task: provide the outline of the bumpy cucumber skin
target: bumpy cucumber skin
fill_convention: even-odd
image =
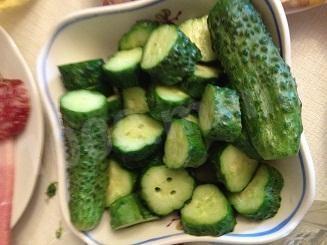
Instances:
[[[250,157],[250,158],[260,160],[262,159],[252,144],[249,138],[248,133],[243,127],[240,135],[233,143],[236,147],[240,149]]]
[[[142,203],[140,198],[137,194],[133,193],[117,200],[111,205],[110,209],[111,221],[110,219],[111,226],[113,230],[117,230],[128,227],[133,225],[150,221],[154,220],[159,218],[159,217],[151,213]]]
[[[241,133],[242,128],[241,119],[241,114],[240,110],[239,97],[235,91],[231,89],[227,88],[223,88],[209,84],[205,89],[208,90],[213,90],[213,98],[215,106],[215,110],[213,122],[212,129],[208,132],[203,132],[206,138],[210,140],[216,140],[229,142],[233,142]],[[204,97],[206,92],[205,90]],[[201,104],[200,109],[201,111]]]
[[[300,137],[303,129],[301,119],[301,103],[298,97],[296,83],[290,72],[290,69],[281,56],[278,49],[274,44],[260,16],[257,12],[252,4],[247,0],[220,0],[210,12],[208,20],[209,28],[213,42],[213,47],[223,62],[222,64],[226,73],[229,75],[232,84],[240,94],[242,110],[245,120],[245,126],[248,131],[252,143],[263,159],[268,160],[279,159],[296,154],[299,149]]]
[[[122,50],[126,50],[144,46],[149,37],[153,30],[157,28],[159,25],[159,23],[155,21],[147,20],[141,20],[139,21],[138,21],[132,26],[128,32],[123,35],[119,42],[119,49]],[[139,32],[143,32],[143,34],[144,34],[142,38],[144,40],[138,40],[138,42],[134,43],[135,41],[135,34]]]
[[[157,94],[155,90],[155,86],[151,86],[147,93],[147,99],[150,111],[150,115],[154,118],[160,121],[165,122],[170,122],[175,117],[173,116],[179,117],[183,117],[187,115],[188,115],[191,110],[193,100],[190,97],[180,102],[176,102],[166,101],[160,98]]]
[[[167,85],[173,85],[182,82],[184,78],[190,76],[193,72],[195,68],[196,63],[200,60],[202,56],[200,51],[190,40],[184,33],[174,26],[178,34],[178,37],[166,58],[153,68],[147,69],[142,68],[150,74],[152,78],[152,80],[160,82]]]
[[[118,88],[123,89],[136,86],[139,86],[139,79],[138,79],[140,72],[139,66],[135,66],[120,72],[112,72],[108,70],[105,69],[105,72],[108,78],[113,85]]]
[[[102,67],[105,62],[101,59],[97,59],[91,60],[76,63],[67,64],[58,66],[58,68],[61,74],[63,83],[67,90],[76,90],[80,89],[95,90],[106,93],[110,91],[108,85],[104,80],[104,75]]]
[[[188,157],[184,163],[180,168],[185,168],[187,167],[196,168],[203,164],[206,161],[207,155],[206,147],[202,137],[201,132],[199,127],[196,123],[189,121],[185,119],[178,119],[173,121],[173,123],[177,123],[181,125],[183,128],[187,138],[188,142],[189,149],[188,150]],[[163,160],[166,165],[170,168],[174,168],[174,164],[172,163],[167,163],[164,156]],[[175,146],[178,147],[178,145]]]

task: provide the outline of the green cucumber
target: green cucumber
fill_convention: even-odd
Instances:
[[[207,20],[208,16],[207,15],[202,17],[187,20],[180,25],[181,30],[199,49],[201,51],[202,57],[201,61],[205,62],[209,62],[213,61],[217,59],[217,57],[216,53],[212,50],[212,46],[210,34],[208,27]]]
[[[207,154],[205,143],[204,144],[199,126],[197,124],[184,119],[178,119],[173,121],[170,127],[165,144],[165,151],[164,155],[163,160],[167,167],[172,168],[182,168],[191,167],[195,168],[201,165],[205,162]]]
[[[200,236],[220,236],[226,233],[233,231],[236,221],[234,216],[233,211],[228,201],[221,191],[214,185],[210,184],[202,185],[196,187],[193,194],[192,200],[181,209],[181,218],[183,227],[186,233],[193,235]]]
[[[162,216],[170,214],[170,213],[183,207],[186,201],[191,198],[195,183],[193,179],[186,170],[182,169],[177,170],[169,169],[166,166],[162,165],[160,166],[153,166],[147,169],[141,178],[141,193],[142,197],[151,211],[158,215]]]
[[[182,118],[189,121],[190,121],[198,125],[199,125],[199,121],[198,117],[193,114],[189,114],[186,116]]]
[[[273,217],[277,212],[280,207],[281,199],[280,193],[282,189],[283,185],[283,178],[277,169],[265,164],[262,164],[257,171],[254,177],[247,187],[241,192],[237,193],[230,194],[229,199],[231,203],[234,207],[238,213],[250,219],[259,220],[264,220]]]
[[[303,129],[301,119],[301,104],[298,95],[295,81],[291,74],[290,69],[281,56],[279,50],[275,45],[260,15],[250,1],[246,0],[220,0],[210,12],[208,19],[209,29],[211,33],[213,48],[223,62],[222,65],[229,78],[232,85],[240,94],[242,111],[244,119],[244,125],[248,132],[251,142],[261,157],[266,160],[272,160],[284,158],[298,153],[300,141],[300,137]]]
[[[108,115],[110,119],[113,119],[118,116],[120,111],[123,109],[121,100],[120,95],[115,94],[108,97],[107,98]]]
[[[132,226],[138,224],[155,220],[159,218],[159,217],[151,213],[143,204],[140,198],[137,194],[134,193],[120,198],[113,203],[110,208],[110,214],[111,218],[110,222],[113,230],[117,230]]]
[[[129,50],[119,51],[109,58],[109,59],[103,67],[103,68],[111,83],[116,87],[122,89],[139,85],[140,68],[140,64],[142,57],[143,52],[141,48],[134,48],[136,49]]]
[[[233,146],[234,145],[241,150],[251,158],[260,160],[262,159],[254,147],[249,138],[247,130],[246,131],[243,127],[242,130],[241,135],[233,142]]]
[[[199,112],[199,117],[200,127],[205,137],[210,139],[231,142],[238,138],[241,133],[242,128],[241,121],[241,114],[240,110],[239,97],[235,91],[231,89],[227,88],[223,88],[209,84],[206,88],[203,95],[200,105]]]
[[[150,109],[150,114],[155,118],[164,122],[168,122],[172,120],[174,116],[182,117],[186,115],[190,112],[191,108],[191,104],[192,100],[189,95],[184,92],[178,88],[174,86],[170,86],[154,85],[148,92],[147,97]]]
[[[144,89],[140,87],[132,87],[130,88],[124,89],[122,93],[123,95],[124,106],[125,114],[127,115],[141,113],[145,113],[149,111],[148,103],[147,102],[146,93]]]
[[[130,28],[128,32],[123,35],[119,42],[119,49],[122,50],[126,50],[133,49],[139,47],[144,47],[153,30],[157,28],[159,24],[158,22],[149,20],[141,20],[139,21],[138,21]]]
[[[182,82],[184,78],[190,76],[193,72],[196,64],[201,58],[201,54],[198,48],[189,40],[184,33],[179,30],[175,25],[162,25],[153,31],[149,39],[144,48],[143,58],[141,64],[142,69],[148,72],[151,76],[153,80],[169,85],[173,85]]]

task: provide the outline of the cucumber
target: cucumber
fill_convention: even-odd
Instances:
[[[108,97],[107,98],[108,115],[110,119],[113,119],[119,115],[119,113],[122,109],[122,104],[120,96],[116,94],[115,94]]]
[[[183,117],[183,119],[190,121],[198,125],[199,125],[199,121],[198,117],[192,114],[188,114],[187,116]]]
[[[112,138],[113,150],[116,155],[124,162],[135,162],[143,160],[147,158],[156,152],[159,148],[162,141],[164,130],[162,124],[149,116],[144,114],[133,114],[128,116],[127,116],[117,122],[114,126],[112,132]]]
[[[233,145],[234,145],[241,150],[251,158],[260,160],[262,159],[252,144],[249,138],[247,130],[245,130],[242,126],[242,131],[240,135],[233,143]]]
[[[135,185],[136,180],[136,176],[135,173],[129,171],[120,166],[120,165],[117,161],[113,159],[109,159],[108,176],[109,181],[107,189],[106,201],[106,205],[107,207],[111,206],[111,204],[120,198],[132,193],[133,190]]]
[[[62,77],[63,84],[67,90],[80,90],[78,89],[96,90],[102,92],[109,92],[109,88],[104,80],[104,76],[102,67],[105,62],[101,59],[95,59],[93,60],[89,60],[81,62],[75,63],[66,64],[58,66],[59,71]]]
[[[201,65],[196,65],[193,75],[187,78],[187,80],[181,84],[181,88],[187,93],[193,97],[197,99],[201,98],[207,84],[217,82],[221,72],[217,69],[214,68]]]
[[[146,93],[144,89],[140,87],[132,87],[123,90],[123,97],[125,114],[127,115],[141,113],[145,113],[149,111],[148,103],[147,102]]]
[[[188,174],[186,170],[181,169],[177,170],[169,169],[166,166],[163,165],[159,166],[154,166],[147,169],[141,178],[140,184],[141,186],[141,195],[144,200],[151,211],[158,215],[162,216],[167,215],[175,210],[182,208],[184,204],[187,200],[191,198],[194,187],[194,181],[192,177]]]
[[[178,88],[174,86],[170,86],[154,85],[148,92],[147,97],[150,109],[150,114],[155,118],[164,122],[168,122],[172,120],[174,116],[182,117],[186,115],[190,112],[192,100],[190,96]]]
[[[205,62],[209,62],[213,61],[217,59],[217,57],[216,53],[212,50],[212,46],[210,34],[208,27],[207,20],[208,16],[207,15],[202,17],[187,20],[180,25],[180,28],[183,33],[198,47],[201,52],[202,56],[201,61]]]
[[[158,219],[159,217],[151,213],[142,203],[140,197],[134,193],[120,198],[113,203],[110,208],[110,214],[111,218],[110,222],[113,230],[117,230],[132,226],[138,224]]]
[[[170,127],[165,144],[164,154],[163,161],[168,168],[182,168],[191,167],[195,168],[199,166],[205,162],[207,154],[206,147],[204,142],[202,138],[201,132],[197,124],[184,119],[179,119],[173,121]]]
[[[280,193],[282,189],[283,185],[283,178],[277,169],[265,164],[262,164],[257,171],[254,177],[247,187],[241,192],[237,193],[230,194],[229,199],[231,203],[234,207],[238,213],[248,218],[256,220],[264,220],[273,217],[278,211],[280,207],[281,199]]]
[[[217,151],[214,157],[214,164],[216,168],[217,172],[217,176],[219,180],[223,183],[228,191],[233,192],[240,192],[248,185],[252,178],[255,172],[258,165],[257,161],[249,158],[248,156],[238,149],[232,145],[227,144],[220,147]]]
[[[181,210],[181,218],[183,227],[186,233],[193,235],[200,236],[220,236],[226,233],[233,231],[236,221],[231,207],[225,196],[223,194],[215,185],[209,184],[197,186],[194,191],[191,202],[185,205]]]
[[[148,72],[151,76],[153,80],[169,85],[173,85],[182,82],[185,77],[190,76],[193,72],[196,64],[201,58],[201,54],[198,48],[189,40],[184,33],[179,30],[175,25],[162,25],[153,31],[149,39],[144,48],[144,52],[141,64],[142,69]]]
[[[140,68],[140,64],[142,57],[142,52],[143,54],[142,48],[135,48],[135,49],[120,51],[116,52],[113,56],[112,55],[103,67],[106,74],[111,83],[116,87],[122,89],[139,85]]]
[[[239,97],[235,91],[228,88],[222,88],[209,84],[205,89],[200,105],[199,112],[199,121],[201,130],[205,137],[210,139],[231,142],[238,138],[241,133],[242,128],[241,121],[241,114],[240,110]]]
[[[108,108],[107,101],[105,96],[98,92],[85,90],[73,90],[75,91],[70,91],[64,94],[60,99],[60,109],[64,123],[70,127],[75,128],[81,128],[87,120],[98,117],[104,118],[108,118]]]
[[[281,56],[259,14],[255,9],[251,2],[247,0],[220,0],[210,12],[208,19],[209,28],[213,43],[213,48],[223,62],[222,63],[224,70],[230,78],[232,86],[240,93],[242,111],[244,118],[245,128],[247,129],[251,142],[261,157],[266,160],[271,160],[284,158],[288,156],[295,155],[299,149],[300,137],[303,129],[301,119],[301,104],[297,92],[296,83],[290,71],[290,69]]]
[[[139,47],[144,47],[153,30],[157,28],[159,24],[158,22],[149,20],[141,20],[139,21],[138,21],[132,26],[128,32],[123,35],[119,42],[119,49],[122,50],[126,50],[133,49]]]

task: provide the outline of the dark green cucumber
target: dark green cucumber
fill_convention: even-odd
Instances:
[[[209,84],[206,88],[203,95],[200,105],[199,112],[199,117],[200,127],[205,137],[209,139],[231,142],[238,138],[241,133],[242,128],[240,106],[239,101],[239,97],[235,91],[231,89],[227,88],[223,88]]]
[[[113,203],[109,209],[111,218],[110,222],[113,230],[117,230],[132,226],[138,224],[158,219],[159,217],[150,212],[143,204],[140,198],[137,194],[134,193],[120,198]]]
[[[150,114],[155,118],[164,122],[168,122],[172,120],[174,116],[181,117],[185,116],[190,112],[191,108],[191,104],[192,100],[190,96],[178,88],[174,86],[168,86],[156,85],[151,87],[147,94],[147,97],[150,109]]]
[[[201,52],[202,56],[201,61],[205,62],[209,62],[213,61],[217,59],[217,55],[216,54],[212,49],[212,44],[210,34],[208,27],[207,20],[208,16],[203,16],[203,17],[191,19],[187,20],[180,25],[180,28],[183,33],[198,47]]]
[[[108,97],[107,98],[108,115],[110,119],[113,119],[120,115],[120,111],[121,112],[123,108],[121,99],[120,95],[116,94]]]
[[[67,90],[78,90],[80,89],[95,90],[106,93],[110,91],[104,79],[104,75],[102,67],[105,62],[101,59],[95,59],[76,63],[72,63],[58,66],[62,79],[64,85]]]
[[[191,167],[195,168],[200,166],[205,162],[207,155],[206,147],[202,137],[200,129],[197,124],[184,119],[178,119],[173,121],[168,132],[165,144],[165,150],[163,161],[168,168],[182,168]]]
[[[112,84],[116,87],[122,89],[139,85],[140,68],[140,64],[142,57],[143,52],[141,48],[136,48],[131,50],[119,51],[109,58],[109,59],[103,67],[105,73]]]
[[[159,148],[161,144],[164,131],[162,124],[149,116],[144,114],[133,114],[128,116],[127,116],[117,122],[114,126],[112,132],[112,140],[113,150],[116,155],[124,162],[134,162],[141,161],[147,158],[156,152]]]
[[[233,145],[234,145],[241,150],[251,158],[260,160],[262,159],[252,144],[248,135],[248,134],[247,130],[243,127],[242,126],[242,131],[240,135],[233,143]]]
[[[201,98],[207,84],[209,83],[213,83],[217,82],[221,72],[218,69],[206,66],[200,65],[196,65],[196,67],[193,74],[189,77],[181,84],[181,88],[187,93],[193,97],[197,99]]]
[[[169,85],[173,85],[182,82],[185,77],[192,75],[196,64],[201,58],[201,54],[199,50],[189,39],[189,38],[174,25],[162,25],[153,31],[149,39],[144,48],[144,53],[141,65],[142,69],[149,73],[154,81],[163,83]]]
[[[124,89],[122,93],[123,94],[124,110],[126,115],[141,113],[145,113],[149,111],[149,109],[147,101],[146,94],[145,90],[141,87],[129,87],[131,88]]]
[[[214,49],[220,58],[225,71],[228,75],[234,88],[240,93],[242,112],[244,116],[244,123],[252,143],[257,151],[263,159],[268,160],[278,159],[293,155],[297,153],[299,149],[300,137],[302,132],[301,111],[301,104],[297,92],[296,83],[290,71],[290,69],[281,56],[259,14],[249,0],[220,0],[210,12],[208,19],[209,29],[210,30]]]
[[[225,144],[220,147],[214,155],[213,160],[216,168],[217,174],[218,179],[223,183],[228,191],[233,192],[241,192],[248,184],[251,180],[256,170],[258,163],[256,160],[251,159],[245,154],[241,151],[232,145]]]
[[[234,207],[238,213],[248,218],[256,220],[264,220],[273,217],[278,211],[280,207],[281,199],[280,193],[282,189],[283,185],[283,178],[277,169],[263,163],[256,172],[255,176],[246,188],[242,192],[230,194],[229,199],[231,203]]]
[[[187,200],[191,198],[194,187],[194,182],[193,178],[189,175],[187,171],[183,169],[176,170],[170,169],[163,165],[149,167],[147,170],[146,170],[141,178],[141,193],[142,197],[151,211],[158,215],[162,216],[167,215],[175,210],[182,208],[184,204]]]
[[[181,218],[183,227],[186,233],[193,235],[200,236],[220,236],[226,233],[233,231],[236,221],[234,216],[233,211],[227,199],[219,189],[215,185],[208,184],[204,185],[201,185],[196,188],[193,193],[192,200],[181,209]]]
[[[138,21],[132,26],[128,32],[123,35],[119,42],[119,49],[122,50],[126,50],[133,49],[139,47],[144,47],[153,30],[157,28],[159,24],[158,22],[149,20],[141,20],[139,21]]]

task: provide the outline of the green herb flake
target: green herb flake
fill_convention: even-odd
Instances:
[[[48,197],[50,199],[56,195],[58,182],[53,182],[49,184],[47,188],[46,194]]]
[[[56,230],[55,235],[57,239],[60,239],[62,235],[63,231],[63,228],[60,222],[60,225],[58,229]]]

